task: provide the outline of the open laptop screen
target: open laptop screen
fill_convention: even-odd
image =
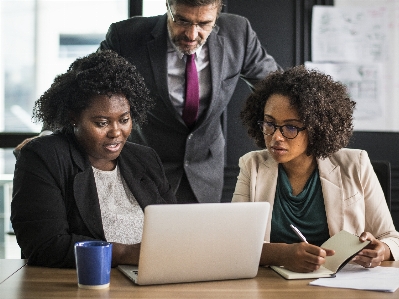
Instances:
[[[195,204],[155,205],[147,206],[145,210],[144,225],[138,270],[137,284],[156,284],[246,278],[254,277],[257,273],[270,207],[269,203],[261,202],[240,203],[211,203]]]

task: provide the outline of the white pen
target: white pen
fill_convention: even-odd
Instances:
[[[298,228],[297,228],[292,224],[290,224],[290,226],[292,229],[300,239],[304,242],[308,243],[306,239],[301,232],[300,232]]]

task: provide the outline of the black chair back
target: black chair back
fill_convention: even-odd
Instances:
[[[391,211],[391,166],[389,161],[375,160],[371,160],[371,163],[377,176],[384,193],[389,210]]]

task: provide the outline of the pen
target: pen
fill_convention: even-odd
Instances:
[[[306,239],[303,235],[294,225],[290,224],[290,226],[292,229],[300,239],[304,242],[308,243]]]

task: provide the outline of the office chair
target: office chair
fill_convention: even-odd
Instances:
[[[389,161],[375,160],[371,160],[371,163],[377,176],[384,193],[389,210],[391,211],[391,166]]]

